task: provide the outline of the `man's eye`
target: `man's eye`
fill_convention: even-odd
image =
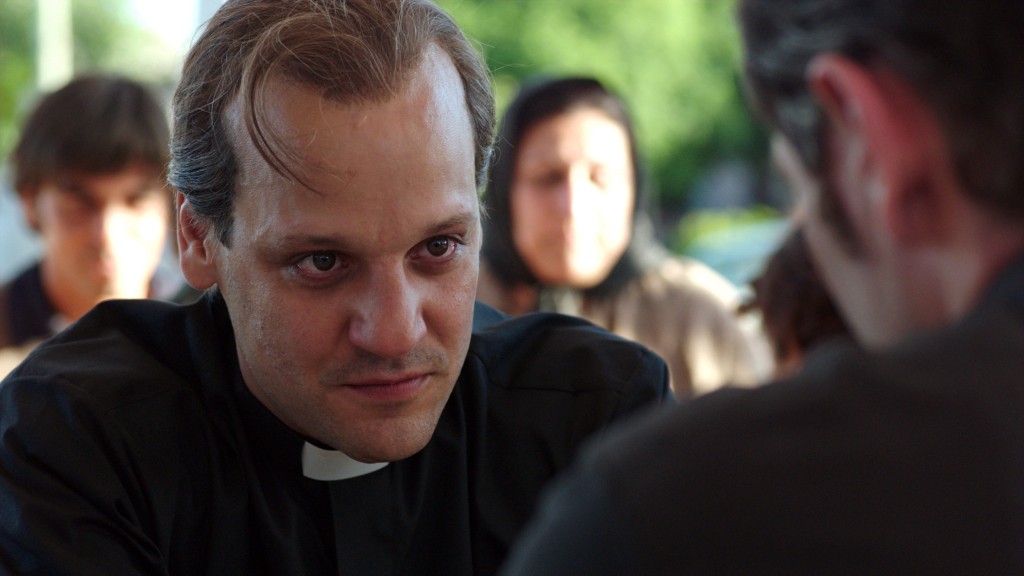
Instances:
[[[316,269],[320,271],[330,271],[335,265],[337,261],[337,255],[330,253],[315,253],[310,256],[311,262]]]
[[[565,179],[564,175],[560,172],[556,171],[552,171],[537,177],[535,180],[536,185],[548,189],[554,188],[560,185]]]
[[[433,256],[438,257],[446,255],[449,251],[453,242],[449,237],[436,237],[428,240],[426,244],[427,251]]]
[[[340,279],[346,276],[350,269],[351,264],[343,255],[333,252],[324,251],[308,253],[304,255],[292,265],[292,270],[301,279],[305,281],[322,283]]]
[[[126,202],[129,207],[135,209],[144,208],[148,208],[163,201],[163,195],[150,191],[146,191],[129,197]]]

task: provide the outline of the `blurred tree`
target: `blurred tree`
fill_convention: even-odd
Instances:
[[[142,29],[132,19],[127,0],[72,0],[72,17],[75,73],[101,69],[120,72],[160,86],[171,84],[179,64],[153,33]],[[36,99],[35,39],[36,0],[0,0],[0,158],[6,159],[17,136],[17,129],[29,105]]]
[[[739,47],[733,16],[734,0],[576,0],[438,0],[481,45],[494,76],[500,111],[523,79],[539,74],[593,74],[627,99],[636,119],[638,135],[655,181],[655,191],[667,213],[679,212],[685,204],[699,176],[717,161],[740,157],[762,166],[766,147],[764,136],[744,105],[739,78]],[[130,17],[127,0],[72,0],[76,72],[100,68],[124,72],[158,84],[171,86],[178,63],[161,56],[159,40],[136,26]],[[15,135],[15,128],[28,103],[34,100],[34,37],[35,0],[1,0],[0,5],[0,154],[6,156]]]
[[[15,119],[23,93],[33,86],[34,75],[33,71],[34,65],[32,47],[33,37],[34,0],[4,0],[0,5],[0,152],[5,158],[13,142]]]
[[[500,111],[523,79],[539,74],[590,74],[600,79],[627,99],[636,120],[638,135],[651,170],[662,207],[672,213],[684,207],[695,181],[706,168],[720,159],[741,157],[762,166],[766,148],[765,137],[745,106],[739,71],[739,42],[733,16],[734,0],[601,0],[438,0],[479,44],[494,75]]]

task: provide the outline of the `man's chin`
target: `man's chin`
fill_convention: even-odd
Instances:
[[[422,450],[429,442],[431,436],[427,436],[419,441],[387,442],[382,445],[363,446],[341,451],[355,460],[365,463],[393,462],[403,460],[413,456]]]
[[[120,288],[113,285],[102,285],[99,290],[100,296],[96,299],[99,301],[118,299],[131,299],[146,298],[149,294],[148,289],[144,291]]]
[[[347,434],[337,439],[335,446],[351,458],[366,463],[391,462],[406,459],[421,451],[430,441],[435,431],[440,413],[435,417],[424,415],[405,420],[383,420],[377,426],[365,428],[355,435]]]

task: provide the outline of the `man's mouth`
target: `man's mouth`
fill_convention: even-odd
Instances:
[[[369,378],[344,384],[343,388],[374,401],[385,402],[400,402],[409,400],[415,397],[430,379],[430,373],[417,373],[377,378]]]

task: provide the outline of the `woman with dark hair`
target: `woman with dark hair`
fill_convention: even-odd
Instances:
[[[478,299],[514,316],[533,311],[555,311],[582,317],[627,338],[637,340],[661,355],[669,364],[673,388],[680,399],[730,383],[752,384],[771,369],[766,346],[753,330],[744,331],[734,313],[738,300],[736,289],[725,279],[698,261],[675,257],[656,241],[651,220],[645,209],[647,192],[631,119],[623,102],[594,78],[565,78],[528,84],[508,107],[499,131],[485,199],[487,212]]]

